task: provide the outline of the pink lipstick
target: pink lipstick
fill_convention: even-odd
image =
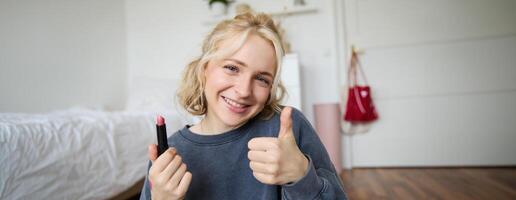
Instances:
[[[166,127],[165,120],[162,116],[158,116],[156,122],[157,137],[158,145],[158,156],[159,156],[169,148],[168,144],[167,137]]]

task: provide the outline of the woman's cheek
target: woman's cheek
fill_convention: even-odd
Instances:
[[[269,96],[270,92],[271,89],[269,88],[263,88],[263,87],[258,90],[259,91],[257,95],[257,97],[262,104],[265,104]]]

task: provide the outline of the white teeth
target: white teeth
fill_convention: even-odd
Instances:
[[[228,98],[224,97],[222,98],[229,104],[233,106],[241,108],[246,106],[242,104],[240,104]]]

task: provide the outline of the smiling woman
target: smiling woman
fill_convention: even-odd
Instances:
[[[260,37],[252,34],[237,52],[227,59],[221,60],[213,60],[208,63],[205,73],[206,81],[205,94],[208,107],[206,115],[200,124],[192,127],[192,130],[201,133],[219,133],[236,128],[240,126],[261,111],[269,98],[271,86],[275,71],[275,58],[273,46],[268,42]],[[221,44],[222,49],[229,44]]]
[[[281,38],[272,19],[268,15],[247,13],[219,23],[204,42],[201,55],[187,66],[178,93],[180,103],[190,114],[202,116],[202,120],[196,124],[186,126],[168,138],[170,149],[158,157],[156,145],[149,145],[149,168],[140,199],[191,199],[347,199],[341,183],[326,151],[309,122],[300,111],[278,105],[285,93],[279,77],[284,52]]]
[[[253,61],[259,60],[262,68],[272,67],[271,75],[280,74],[282,59],[284,54],[283,43],[273,20],[266,15],[259,15],[253,16],[249,14],[244,14],[235,17],[235,20],[226,20],[217,25],[213,31],[207,37],[202,48],[202,56],[194,60],[186,67],[183,79],[183,84],[179,89],[178,95],[180,98],[180,103],[191,113],[195,115],[202,115],[206,114],[207,110],[205,97],[203,91],[206,84],[205,70],[209,61],[217,62],[225,59],[234,61],[238,64],[250,64],[236,59],[232,59],[236,52],[240,50],[240,57],[244,56],[253,57],[260,53],[265,57],[260,57],[274,63],[265,63],[260,59],[253,59]],[[285,92],[284,86],[280,82],[279,77],[272,79],[270,96],[262,114],[265,117],[270,117],[274,111],[280,111],[279,104]],[[249,47],[249,43],[260,43],[262,49],[251,49],[255,47]],[[248,44],[245,50],[241,50],[244,44]],[[265,54],[257,50],[266,50]],[[248,37],[253,38],[251,42],[248,41]],[[272,47],[273,53],[268,49]],[[258,42],[259,38],[264,41]]]

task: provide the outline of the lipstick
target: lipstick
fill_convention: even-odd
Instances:
[[[169,148],[167,139],[167,135],[165,121],[163,117],[162,116],[158,116],[156,122],[157,137],[158,147],[158,156],[159,156]]]

